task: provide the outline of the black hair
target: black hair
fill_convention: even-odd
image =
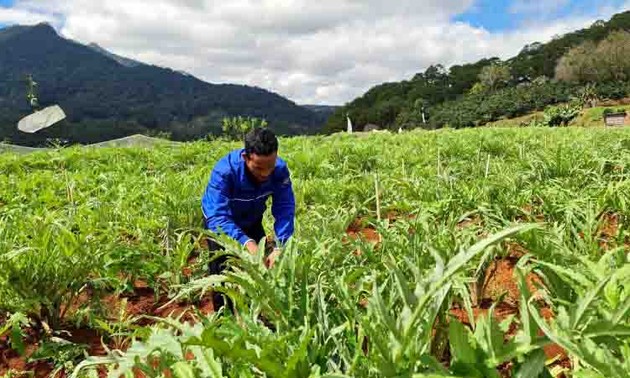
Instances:
[[[264,128],[255,128],[246,134],[244,140],[246,154],[250,155],[251,154],[266,156],[270,155],[278,151],[278,141],[274,133],[270,129]]]

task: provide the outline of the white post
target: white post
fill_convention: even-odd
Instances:
[[[380,223],[381,220],[380,199],[380,195],[378,181],[378,174],[375,174],[375,186],[376,204],[377,218]]]
[[[441,165],[441,156],[439,147],[438,146],[437,157],[437,174],[438,178],[440,177]]]
[[[487,159],[485,173],[485,177],[487,178],[489,173],[490,163],[490,154],[488,154]]]

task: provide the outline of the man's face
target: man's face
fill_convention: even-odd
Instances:
[[[243,158],[246,164],[248,170],[257,182],[261,183],[267,181],[274,171],[276,163],[277,153],[274,153],[270,155],[265,155],[249,154],[243,153]]]

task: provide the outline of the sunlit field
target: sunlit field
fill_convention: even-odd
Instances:
[[[0,374],[10,378],[29,370],[36,376],[57,376],[236,377],[533,377],[565,376],[614,378],[630,376],[630,129],[524,128],[486,128],[474,130],[364,134],[280,139],[280,156],[289,163],[297,204],[296,234],[272,270],[224,237],[228,249],[243,256],[225,276],[206,276],[208,232],[202,229],[200,200],[215,161],[240,144],[217,141],[145,148],[73,148],[21,155],[5,153],[0,156]],[[209,296],[212,290],[223,291],[234,299],[238,313],[214,312]],[[266,230],[273,231],[273,217],[265,218]]]

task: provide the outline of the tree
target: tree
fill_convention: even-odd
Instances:
[[[618,31],[612,33],[598,45],[597,52],[597,69],[601,76],[599,80],[606,81],[624,81],[630,79],[630,32],[624,31]]]
[[[606,26],[606,22],[603,20],[597,20],[592,24],[591,28],[602,28]]]
[[[237,117],[227,117],[223,118],[222,123],[222,130],[225,136],[233,140],[243,140],[245,135],[251,130],[255,128],[263,128],[268,126],[266,120],[253,117],[249,117],[245,118],[241,116]]]
[[[476,82],[478,83],[475,83],[471,89],[470,88],[469,94],[475,95],[476,94],[480,94],[486,92],[486,88],[480,82]]]
[[[630,33],[625,31],[617,31],[612,33],[597,45],[591,41],[586,42],[568,51],[560,60],[556,68],[556,78],[567,82],[588,83],[615,81],[624,81],[630,79]]]
[[[497,63],[484,67],[479,75],[479,81],[483,88],[491,92],[493,92],[507,85],[511,78],[510,70],[508,66],[503,64]]]
[[[534,52],[539,50],[545,46],[542,43],[538,42],[533,42],[535,43],[528,44],[524,46],[524,47],[519,54],[525,54]]]
[[[419,114],[422,120],[422,124],[426,124],[426,109],[428,105],[428,103],[425,99],[419,98],[414,101],[414,105],[413,109],[415,113]]]
[[[430,84],[435,84],[446,79],[448,75],[447,71],[443,65],[438,64],[436,65],[432,65],[427,68],[423,76],[426,81]]]
[[[580,107],[575,105],[569,104],[565,104],[560,106],[551,106],[546,109],[544,113],[544,123],[548,126],[552,127],[563,126],[567,126],[569,122],[579,115]]]
[[[414,127],[428,128],[427,120],[426,115],[428,103],[427,101],[421,98],[419,98],[414,101],[413,106],[409,107],[398,113],[396,118],[394,124],[400,127],[407,129],[416,128]]]
[[[585,86],[579,90],[577,97],[579,102],[582,107],[594,107],[599,99],[595,86],[590,83]]]
[[[593,41],[588,41],[568,51],[559,61],[555,73],[556,79],[569,82],[592,82],[596,81],[598,76],[595,58],[597,46]]]

